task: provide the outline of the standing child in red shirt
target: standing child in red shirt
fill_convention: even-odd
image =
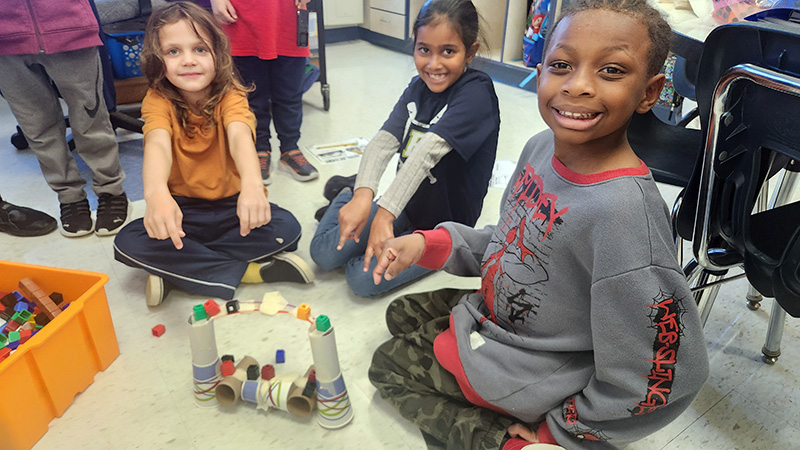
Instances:
[[[247,96],[258,121],[256,128],[256,146],[264,184],[271,184],[270,171],[271,152],[270,139],[270,121],[272,121],[280,143],[280,167],[298,181],[309,181],[318,177],[318,171],[306,160],[298,146],[302,117],[302,87],[307,59],[310,55],[309,48],[297,46],[297,11],[305,8],[309,0],[264,0],[256,2],[249,2],[242,0],[210,0],[214,16],[223,26],[230,39],[233,61],[245,84],[255,84],[255,89]]]

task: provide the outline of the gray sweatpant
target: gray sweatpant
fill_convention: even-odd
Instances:
[[[0,56],[0,89],[39,162],[43,174],[48,184],[58,195],[59,203],[73,203],[87,198],[84,189],[86,182],[80,175],[76,162],[70,152],[65,138],[66,128],[63,112],[56,92],[51,83],[55,85],[67,105],[70,125],[77,151],[92,172],[92,188],[97,195],[105,193],[118,196],[123,193],[122,183],[125,177],[119,158],[118,147],[102,92],[103,81],[100,58],[96,47],[83,49],[53,54],[19,55]]]

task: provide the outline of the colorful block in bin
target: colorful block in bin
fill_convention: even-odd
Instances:
[[[19,332],[20,336],[20,337],[19,341],[21,344],[24,343],[31,338],[35,331],[30,329],[26,329]]]
[[[239,302],[238,300],[231,300],[227,302],[226,303],[226,312],[229,314],[235,313],[239,311],[240,307]]]
[[[0,409],[0,448],[12,450],[28,450],[45,434],[52,419],[63,415],[78,393],[86,391],[95,379],[98,372],[106,369],[120,353],[104,289],[109,275],[98,273],[0,261],[0,291],[12,292],[22,278],[30,278],[47,292],[59,290],[70,303],[69,313],[34,334],[38,337],[33,347],[30,342],[21,345],[12,353],[13,347],[5,347],[0,358],[0,386],[13,386],[13,389],[4,389]]]

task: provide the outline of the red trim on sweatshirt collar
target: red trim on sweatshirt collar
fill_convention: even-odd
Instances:
[[[554,155],[552,158],[552,164],[555,171],[561,176],[567,180],[579,184],[592,184],[620,177],[629,176],[640,176],[650,174],[649,169],[641,159],[641,165],[635,168],[627,168],[617,169],[591,174],[580,174],[575,172],[568,168],[559,160]]]

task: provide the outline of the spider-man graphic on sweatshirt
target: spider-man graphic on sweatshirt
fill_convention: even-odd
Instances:
[[[464,297],[451,313],[450,328],[437,337],[434,347],[439,363],[455,375],[466,397],[473,403],[512,415],[534,428],[543,421],[560,445],[569,448],[606,449],[641,439],[672,421],[689,406],[708,376],[708,363],[700,320],[688,286],[677,262],[667,207],[646,165],[584,176],[571,171],[555,158],[552,133],[548,130],[536,135],[526,144],[502,200],[499,223],[479,230],[449,221],[426,233],[426,253],[417,264],[461,275],[481,276],[481,290]],[[450,240],[449,255],[432,255],[427,249]]]

